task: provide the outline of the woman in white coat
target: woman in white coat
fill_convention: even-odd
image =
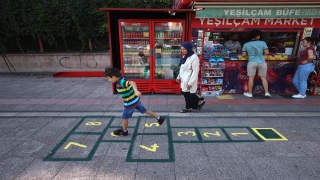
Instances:
[[[197,96],[196,93],[198,81],[199,67],[199,59],[197,55],[192,51],[192,44],[188,42],[185,42],[181,44],[181,50],[184,55],[179,64],[180,68],[179,74],[176,80],[178,82],[182,81],[181,82],[181,86],[182,92],[184,96],[186,105],[185,108],[180,110],[181,113],[191,112],[193,110],[191,109],[196,109],[200,110],[203,106],[205,103],[204,99]]]

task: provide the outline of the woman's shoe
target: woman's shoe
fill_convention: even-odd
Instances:
[[[200,109],[205,105],[205,101],[202,102],[202,103],[198,105],[198,110],[202,110]]]
[[[183,113],[192,112],[192,109],[182,109],[181,108],[180,113]]]

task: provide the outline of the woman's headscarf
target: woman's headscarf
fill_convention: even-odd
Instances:
[[[180,60],[179,65],[180,66],[186,62],[187,58],[188,58],[194,54],[193,50],[192,49],[192,44],[189,42],[184,42],[180,45],[183,47],[187,50],[187,54],[185,54],[183,58]]]

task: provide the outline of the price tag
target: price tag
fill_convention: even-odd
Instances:
[[[143,32],[143,37],[149,37],[149,32]]]

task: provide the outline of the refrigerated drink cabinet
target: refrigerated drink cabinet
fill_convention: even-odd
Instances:
[[[139,91],[146,93],[171,93],[178,94],[181,92],[179,84],[175,81],[179,72],[179,67],[178,65],[181,58],[181,53],[180,48],[183,41],[184,34],[184,21],[182,20],[169,21],[161,20],[157,21],[143,20],[119,20],[119,30],[121,61],[121,74],[128,79],[136,82],[138,87]]]

